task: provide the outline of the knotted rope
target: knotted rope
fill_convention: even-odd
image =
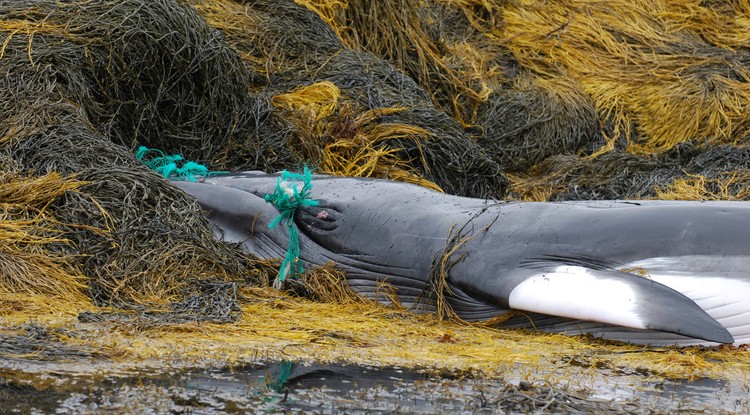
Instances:
[[[279,211],[279,215],[269,224],[269,228],[273,228],[282,222],[287,226],[289,238],[289,246],[286,257],[282,263],[278,276],[275,280],[273,286],[280,290],[287,276],[298,277],[304,272],[304,268],[299,258],[300,251],[299,240],[299,235],[293,219],[297,209],[303,206],[317,206],[319,201],[310,199],[310,195],[312,187],[312,176],[310,170],[305,165],[303,174],[291,173],[285,170],[277,180],[274,193],[265,195],[266,202],[270,203]]]

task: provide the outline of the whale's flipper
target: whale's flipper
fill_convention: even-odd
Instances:
[[[511,308],[574,319],[594,321],[627,327],[668,332],[718,343],[733,343],[734,339],[726,329],[688,297],[662,284],[637,275],[610,270],[594,269],[572,265],[561,265],[531,275],[519,282],[509,293],[508,304]]]
[[[682,256],[649,258],[629,263],[625,267],[644,270],[652,280],[657,281],[686,295],[727,329],[734,338],[736,345],[750,343],[750,262],[750,256],[742,255],[692,255]]]
[[[733,343],[733,336],[718,322],[692,300],[679,292],[647,277],[618,271],[599,264],[588,264],[583,261],[563,261],[546,259],[521,266],[500,278],[453,280],[453,284],[467,292],[486,301],[503,307],[575,320],[590,321],[631,328],[668,332],[718,343]]]

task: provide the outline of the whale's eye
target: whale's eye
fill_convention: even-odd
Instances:
[[[296,219],[299,225],[303,227],[309,232],[322,232],[335,230],[338,226],[337,222],[341,217],[340,209],[336,208],[333,204],[329,203],[324,200],[319,200],[318,206],[306,206],[299,209],[297,213]]]

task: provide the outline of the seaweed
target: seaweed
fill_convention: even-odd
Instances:
[[[37,208],[33,222],[20,229],[29,214],[13,210],[2,220],[12,229],[37,235],[53,223],[56,240],[33,249],[17,244],[6,247],[5,275],[18,280],[23,267],[7,268],[8,264],[20,264],[34,252],[50,260],[32,259],[39,274],[55,277],[46,264],[57,261],[69,280],[68,288],[43,283],[4,284],[2,288],[16,295],[34,287],[52,287],[57,298],[70,289],[80,290],[81,284],[93,305],[135,309],[159,307],[185,300],[196,292],[189,281],[238,282],[264,285],[272,267],[215,239],[211,228],[196,202],[139,163],[131,152],[137,144],[156,146],[206,160],[235,134],[243,134],[249,123],[242,120],[244,106],[250,96],[246,70],[239,57],[195,11],[175,1],[158,1],[145,3],[102,1],[85,2],[24,1],[0,3],[2,50],[0,106],[3,116],[0,152],[11,159],[20,175],[6,177],[7,183],[45,200],[44,208]],[[43,178],[77,185],[53,193],[40,184]],[[77,300],[69,304],[74,310],[86,306]],[[11,203],[13,194],[5,194],[0,202]],[[225,311],[205,309],[209,313]]]
[[[528,74],[516,77],[507,89],[495,91],[486,102],[480,105],[476,122],[485,129],[477,142],[507,171],[525,171],[549,157],[578,154],[601,136],[596,110],[590,97],[582,91],[575,81],[563,77],[546,79]]]
[[[238,166],[248,168],[247,160],[263,163],[262,169],[300,168],[304,163],[322,166],[321,172],[340,175],[357,173],[348,164],[326,165],[324,147],[350,138],[358,131],[347,131],[335,127],[354,123],[356,119],[366,118],[370,127],[376,129],[382,124],[400,124],[407,130],[426,130],[430,134],[388,137],[379,137],[377,145],[370,139],[355,141],[354,151],[342,157],[379,158],[379,154],[388,153],[391,157],[379,160],[377,169],[364,169],[362,175],[431,184],[448,192],[467,196],[501,198],[506,194],[508,182],[501,167],[475,142],[459,121],[434,103],[424,85],[419,83],[387,61],[357,48],[351,48],[336,35],[339,31],[313,12],[290,1],[261,1],[245,2],[192,0],[194,7],[225,33],[228,41],[243,57],[253,76],[253,88],[260,96],[251,102],[248,111],[256,121],[256,129],[251,136],[233,139],[214,161],[217,168],[225,170]],[[321,119],[311,119],[290,107],[274,108],[272,103],[297,92],[301,88],[319,87],[329,82],[338,89],[334,111]],[[388,115],[372,119],[368,116],[379,112]]]

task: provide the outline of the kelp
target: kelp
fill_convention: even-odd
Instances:
[[[312,131],[311,136],[300,143],[307,160],[314,160],[319,173],[355,177],[375,177],[392,179],[419,184],[437,190],[441,190],[437,185],[425,179],[411,168],[409,160],[405,161],[400,158],[399,149],[388,146],[388,141],[412,139],[420,153],[420,162],[425,165],[424,154],[421,150],[421,142],[430,139],[430,133],[423,128],[407,124],[376,122],[384,116],[404,111],[408,108],[394,107],[367,111],[355,118],[349,106],[344,106],[339,110],[338,101],[341,91],[331,81],[324,81],[306,86],[300,87],[290,92],[273,97],[272,104],[288,113],[285,118],[294,120],[301,130]]]
[[[543,2],[458,1],[442,0],[407,4],[400,0],[384,1],[374,8],[357,1],[330,2],[313,0],[296,1],[319,14],[348,48],[367,51],[389,61],[415,79],[438,107],[462,122],[495,161],[516,177],[530,177],[561,156],[598,157],[612,151],[657,158],[686,143],[693,143],[701,151],[716,145],[744,144],[748,131],[748,55],[743,45],[750,7],[746,1],[697,3],[692,1],[666,2]],[[655,171],[638,173],[662,180],[655,184],[664,188],[673,177]],[[631,198],[651,194],[634,185],[635,194],[610,193]],[[532,178],[540,186],[557,186],[541,177]],[[567,191],[554,197],[560,199],[577,196]],[[572,179],[574,170],[564,174]],[[614,164],[604,170],[617,170]]]
[[[661,158],[654,156],[641,156],[619,151],[606,154],[594,159],[571,155],[558,155],[550,157],[532,168],[526,174],[514,176],[512,191],[515,196],[523,200],[534,201],[590,200],[634,199],[654,198],[659,188],[667,185],[674,179],[683,175],[679,164],[666,158]]]
[[[33,323],[25,323],[18,326],[0,329],[0,356],[11,361],[27,362],[31,361],[40,362],[68,362],[83,361],[97,357],[115,357],[110,353],[113,347],[90,347],[75,340],[76,335],[73,331],[61,328],[52,328]],[[7,378],[7,374],[3,373],[4,382]]]
[[[748,132],[747,104],[750,98],[747,52],[726,38],[742,39],[741,24],[747,5],[744,1],[714,7],[690,1],[666,2],[641,1],[594,3],[572,1],[545,5],[533,2],[518,2],[504,9],[503,37],[513,40],[507,44],[514,56],[524,67],[552,76],[566,76],[575,79],[593,99],[602,119],[612,119],[614,128],[609,137],[616,140],[621,134],[628,142],[631,151],[639,153],[663,152],[682,142],[698,138],[709,143],[730,143],[743,138]],[[720,32],[725,36],[711,35]]]
[[[595,158],[567,155],[556,155],[546,159],[524,173],[511,176],[513,184],[510,194],[522,200],[539,201],[631,199],[706,200],[750,200],[746,191],[750,172],[750,150],[745,146],[719,145],[699,148],[688,142],[660,155],[640,155],[616,150]]]
[[[72,242],[66,238],[66,225],[57,219],[49,206],[58,198],[67,192],[75,192],[86,183],[54,173],[38,177],[25,176],[11,170],[0,172],[0,180],[3,184],[0,190],[0,316],[31,316],[53,310],[60,312],[70,311],[63,306],[71,303],[84,307],[89,301],[85,293],[87,279],[76,265],[80,260],[80,255],[70,251]],[[7,159],[0,157],[3,162]]]
[[[746,185],[750,179],[750,171],[744,169],[743,171],[725,172],[720,173],[711,177],[707,177],[703,175],[687,175],[676,179],[666,187],[662,189],[657,189],[655,197],[661,200],[731,200],[746,201],[750,200],[750,188]]]
[[[48,245],[5,249],[4,271],[15,276],[16,283],[5,282],[3,289],[45,290],[50,298],[64,296],[71,312],[81,307],[81,292],[94,305],[133,310],[153,309],[162,310],[184,307],[188,298],[198,295],[214,296],[211,283],[242,282],[263,285],[271,267],[217,240],[196,202],[136,161],[131,151],[139,143],[207,158],[231,136],[247,128],[242,109],[250,94],[247,75],[239,57],[196,12],[175,2],[163,1],[142,4],[107,1],[63,3],[43,1],[0,3],[2,42],[0,109],[3,118],[0,149],[28,179],[4,177],[2,196],[25,209],[6,211],[7,220],[30,235],[47,234],[53,224],[53,240]],[[29,201],[15,201],[8,193],[30,195],[41,194],[49,199],[28,218]],[[54,267],[57,285],[34,279],[36,275],[52,274]],[[75,192],[64,186],[69,175],[75,175]],[[52,192],[55,179],[63,183]],[[203,318],[212,318],[208,307]],[[78,298],[65,293],[73,290]],[[215,83],[220,77],[226,84]]]
[[[316,12],[328,23],[344,44],[353,49],[366,51],[390,62],[416,80],[430,95],[436,105],[460,121],[463,127],[472,125],[477,108],[502,81],[514,64],[510,56],[502,56],[502,50],[490,50],[486,37],[476,26],[490,30],[499,23],[499,6],[490,2],[441,2],[427,3],[392,0],[381,2],[374,8],[367,1],[353,0],[334,2],[315,0],[296,1]]]
[[[574,155],[583,151],[600,137],[596,110],[592,101],[573,80],[561,77],[548,79],[530,74],[526,74],[515,78],[507,88],[495,91],[484,104],[480,106],[477,122],[484,130],[477,142],[507,171],[524,171],[552,156]]]
[[[356,168],[349,163],[328,164],[325,171],[334,174],[355,174],[425,183],[431,182],[447,192],[468,196],[500,198],[506,193],[508,182],[501,168],[471,137],[458,122],[436,107],[423,87],[388,62],[364,52],[347,47],[316,14],[291,2],[260,1],[246,2],[192,0],[194,7],[226,34],[229,43],[239,50],[252,74],[253,89],[263,89],[251,112],[258,126],[253,140],[233,140],[213,163],[220,169],[249,167],[247,161],[279,160],[298,169],[304,163],[324,165],[326,156],[319,150],[330,144],[349,139],[346,129],[327,129],[328,124],[348,125],[357,118],[380,112],[388,116],[370,120],[371,128],[389,131],[397,123],[399,131],[418,131],[427,130],[428,134],[394,132],[374,140],[364,140],[345,152],[346,156],[369,161],[355,162],[359,166],[376,164],[377,168]],[[299,95],[300,89],[317,89],[330,84],[338,89],[336,101],[339,110],[322,119],[310,120],[292,108],[284,107],[273,109],[273,102],[279,103],[283,96]],[[308,101],[321,99],[307,96]],[[404,108],[393,113],[392,108]]]
[[[61,3],[43,0],[6,2],[0,5],[3,57],[0,63],[6,76],[3,88],[6,99],[16,95],[17,107],[4,110],[28,117],[49,118],[55,112],[50,108],[38,108],[46,100],[50,105],[67,106],[71,115],[83,113],[90,125],[112,142],[133,149],[137,143],[170,151],[181,151],[186,157],[205,159],[224,142],[247,126],[242,109],[248,95],[247,73],[237,54],[221,40],[220,34],[195,13],[175,1],[160,1],[143,4],[103,1]],[[5,121],[5,125],[14,126],[31,124]],[[215,82],[219,77],[225,81],[221,85]]]

